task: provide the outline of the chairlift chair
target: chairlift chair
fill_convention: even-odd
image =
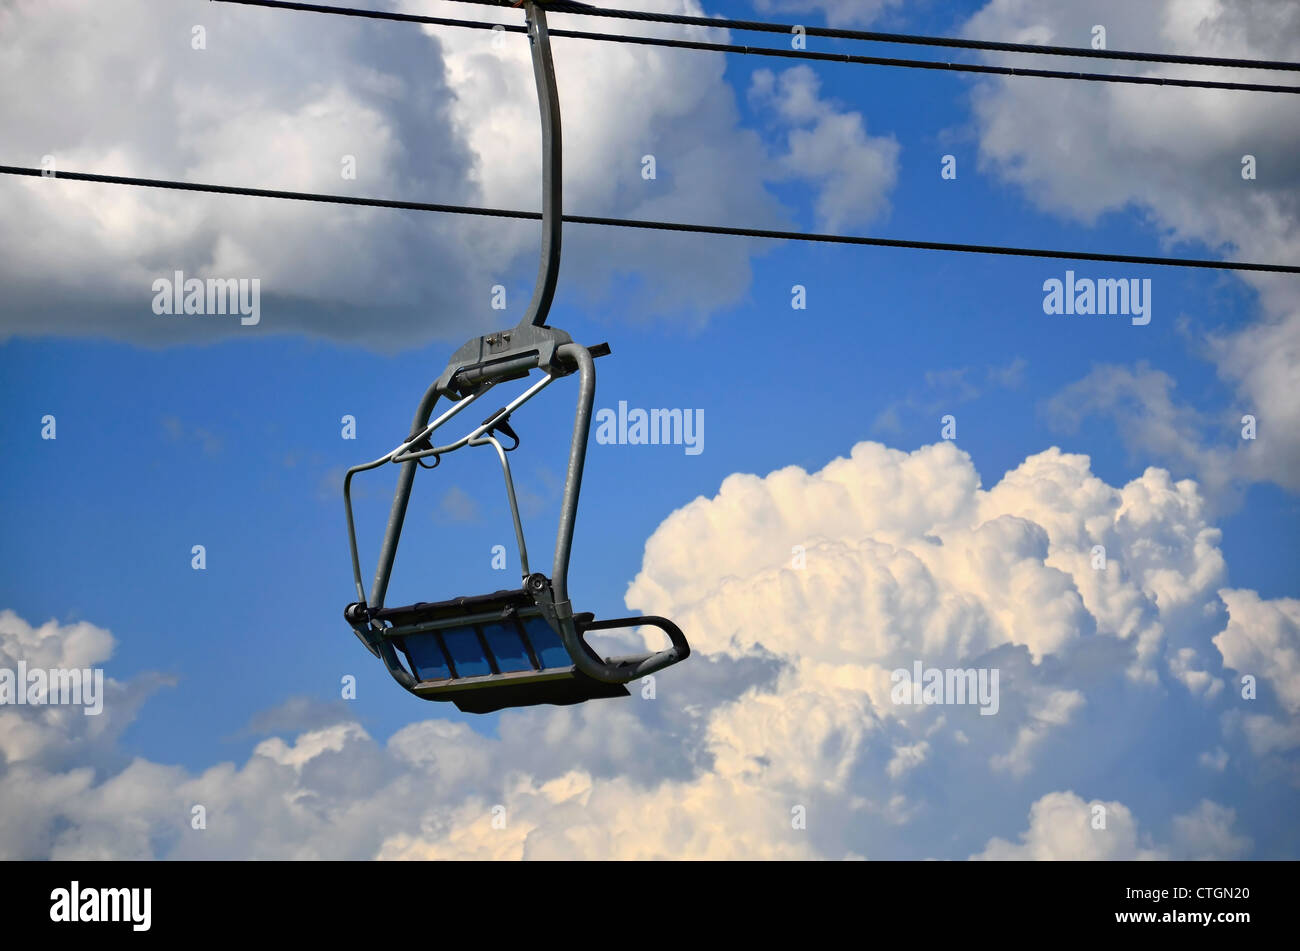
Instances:
[[[472,339],[458,350],[419,403],[408,439],[386,455],[348,470],[343,481],[356,599],[343,613],[356,635],[405,689],[422,699],[453,702],[461,711],[479,713],[535,704],[569,704],[628,694],[626,684],[686,659],[690,646],[678,626],[663,617],[649,616],[596,620],[592,613],[575,613],[570,600],[567,575],[595,391],[594,359],[609,354],[607,343],[584,348],[566,333],[546,324],[558,277],[562,222],[560,113],[545,13],[533,0],[524,1],[542,124],[543,150],[543,239],[538,279],[527,313],[516,327]],[[442,456],[467,446],[493,448],[501,463],[521,566],[521,587],[480,595],[387,608],[384,601],[417,467],[436,468]],[[577,373],[579,390],[551,576],[531,571],[508,456],[521,443],[510,421],[515,412],[554,381]],[[391,463],[402,467],[369,598],[363,586],[351,498],[351,483],[355,474]],[[543,376],[460,439],[438,446],[433,434],[500,383],[527,378],[536,369]],[[654,653],[601,658],[584,639],[588,632],[640,626],[655,626],[667,634],[671,647]],[[434,420],[432,414],[439,397],[451,400],[451,406]]]

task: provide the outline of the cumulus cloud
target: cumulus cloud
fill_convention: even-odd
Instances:
[[[1192,812],[1174,817],[1171,842],[1165,847],[1153,847],[1148,837],[1140,833],[1138,821],[1131,811],[1119,802],[1088,802],[1071,792],[1055,792],[1043,796],[1031,806],[1028,828],[1016,844],[994,837],[982,852],[970,857],[979,860],[1089,860],[1122,861],[1169,859],[1238,859],[1250,846],[1249,838],[1233,834],[1234,811],[1207,800],[1202,801]]]
[[[1294,159],[1300,139],[1300,116],[1276,95],[1212,90],[1006,79],[984,80],[975,87],[973,102],[981,168],[1013,184],[1043,210],[1090,225],[1109,213],[1135,209],[1166,248],[1202,245],[1212,253],[1248,260],[1290,263],[1300,259],[1300,166]],[[1204,314],[1187,315],[1204,329],[1204,353],[1235,391],[1235,403],[1208,421],[1172,399],[1169,379],[1139,367],[1127,374],[1107,368],[1080,384],[1090,394],[1109,382],[1111,395],[1085,401],[1088,413],[1116,417],[1127,444],[1200,479],[1215,494],[1228,482],[1270,481],[1300,491],[1300,316],[1292,280],[1286,276],[1242,274],[1259,295],[1259,314],[1248,326],[1221,330]],[[1061,0],[994,0],[961,27],[962,35],[1008,41],[1087,46],[1093,25],[1104,25],[1109,48],[1295,61],[1300,55],[1300,6],[1256,0],[1231,4],[1169,0],[1140,4],[1109,0],[1082,5]],[[1259,72],[1089,60],[1088,70],[1259,81]],[[1221,448],[1248,412],[1269,429],[1246,449],[1230,452]],[[1153,408],[1136,418],[1118,407],[1115,390],[1154,398]],[[1243,158],[1254,157],[1256,178],[1242,179]]]
[[[1031,457],[986,490],[968,457],[947,442],[906,453],[864,442],[816,473],[790,467],[762,477],[741,473],[666,518],[647,543],[643,566],[627,592],[628,607],[671,616],[687,631],[696,651],[690,661],[658,675],[655,697],[505,712],[493,737],[431,714],[381,742],[359,725],[301,700],[253,720],[270,735],[241,763],[218,763],[200,772],[88,750],[75,723],[53,720],[35,740],[16,740],[38,712],[29,707],[3,710],[0,851],[6,857],[74,856],[488,858],[851,858],[1147,858],[1251,855],[1259,842],[1286,855],[1300,847],[1290,816],[1300,784],[1279,787],[1268,769],[1300,730],[1295,688],[1296,604],[1222,586],[1226,570],[1196,485],[1153,468],[1121,487],[1092,475],[1087,458],[1050,450]],[[998,704],[990,716],[974,703],[913,704],[893,691],[893,670],[924,667],[998,671]],[[106,658],[113,637],[91,625],[32,625],[7,612],[5,658],[48,656],[53,644],[80,645],[78,656]],[[1251,701],[1195,676],[1231,681],[1225,669],[1255,669],[1272,690]],[[202,805],[207,828],[191,828],[195,808]],[[1105,806],[1105,830],[1093,828],[1097,804]]]
[[[1017,844],[994,837],[984,851],[971,858],[986,860],[1128,860],[1161,858],[1155,850],[1140,847],[1136,818],[1121,802],[1088,803],[1070,791],[1047,794],[1034,803],[1029,813],[1029,827]],[[1097,815],[1105,817],[1105,826],[1099,829],[1095,824]]]
[[[887,209],[886,197],[896,183],[899,145],[893,137],[868,137],[860,113],[841,111],[820,97],[820,81],[811,67],[797,66],[778,74],[764,68],[753,73],[749,95],[751,102],[772,110],[778,118],[791,127],[786,135],[787,151],[776,160],[784,177],[805,179],[820,187],[815,209],[818,228],[833,231],[874,220]]]
[[[1300,600],[1289,598],[1265,600],[1250,590],[1224,589],[1218,593],[1225,603],[1229,618],[1228,626],[1214,640],[1227,666],[1244,673],[1256,672],[1273,687],[1282,706],[1291,714],[1300,714]]]
[[[1300,121],[1272,96],[1229,91],[1000,79],[980,83],[974,101],[983,166],[1023,186],[1043,207],[1091,224],[1106,212],[1132,204],[1148,212],[1159,232],[1172,241],[1196,241],[1258,259],[1291,260],[1300,244],[1300,219],[1296,187],[1300,171],[1290,159]],[[1084,7],[1061,0],[1045,3],[1026,0],[1001,0],[986,5],[961,29],[964,35],[1009,41],[1088,46],[1093,24],[1105,25],[1109,48],[1292,60],[1300,50],[1300,12],[1265,0],[1228,4],[1160,1],[1139,5],[1107,0]],[[1226,78],[1221,70],[1160,64],[1138,64],[1148,74]],[[1243,150],[1269,171],[1250,182],[1241,177]],[[1135,64],[1098,63],[1095,70],[1131,71]]]
[[[1274,697],[1282,712],[1254,712],[1234,711],[1226,717],[1228,729],[1242,733],[1254,754],[1266,758],[1295,784],[1300,785],[1300,768],[1294,760],[1294,751],[1300,747],[1300,601],[1292,598],[1262,599],[1253,590],[1224,589],[1219,592],[1228,613],[1228,625],[1213,640],[1222,655],[1224,665],[1237,673],[1230,682],[1244,696],[1258,697],[1261,681]]]
[[[33,91],[0,105],[5,163],[36,167],[49,155],[60,169],[302,191],[529,209],[540,206],[540,133],[527,38],[517,35],[346,19],[181,0],[165,4],[128,0],[109,9],[91,0],[19,1],[0,10],[11,53],[0,62],[0,83]],[[8,290],[0,316],[0,334],[107,335],[159,343],[204,340],[226,333],[316,333],[384,349],[469,334],[502,321],[490,306],[494,284],[507,287],[508,314],[517,320],[530,293],[540,232],[536,223],[161,191],[41,179],[9,179],[0,184],[0,276]],[[758,131],[745,128],[720,55],[556,38],[554,48],[564,125],[566,209],[594,214],[783,227],[792,222],[767,185],[787,174]],[[632,288],[619,297],[619,314],[697,320],[744,297],[756,242],[569,226],[561,287],[594,304],[606,300],[615,282]],[[261,320],[254,330],[227,319],[156,317],[153,282],[180,272],[186,277],[259,279]],[[816,102],[813,127],[790,135],[813,155],[833,141],[855,147],[857,157],[875,160],[859,115]],[[815,183],[862,208],[880,206],[893,178],[856,175],[822,164]],[[653,0],[648,8],[699,15],[697,0]],[[474,15],[519,25],[520,11],[477,8]],[[625,31],[681,35],[682,28],[629,22]],[[606,22],[569,17],[566,25],[604,30]],[[381,6],[426,13],[421,4],[395,1]],[[656,159],[656,177],[642,178],[644,157]]]
[[[1236,437],[1234,445],[1222,438],[1219,445],[1209,445],[1205,432],[1211,422],[1191,407],[1178,401],[1175,396],[1176,382],[1170,375],[1141,362],[1132,367],[1107,364],[1094,367],[1087,376],[1064,387],[1044,405],[1050,423],[1063,432],[1074,433],[1085,419],[1098,414],[1113,417],[1130,455],[1136,456],[1140,446],[1144,456],[1158,458],[1195,474],[1205,490],[1216,497],[1230,490],[1242,472],[1251,469],[1255,445],[1239,439],[1239,424],[1218,427],[1225,437]]]
[[[261,735],[285,732],[308,732],[340,722],[351,722],[353,718],[344,701],[328,702],[301,695],[291,697],[272,709],[261,711],[252,717],[244,729],[244,734]]]
[[[0,707],[0,755],[9,766],[62,768],[67,765],[105,767],[121,760],[111,750],[116,739],[129,724],[150,694],[175,680],[150,673],[125,684],[104,676],[101,713],[87,716],[82,707],[67,705],[11,705],[13,697]],[[117,644],[111,633],[88,622],[30,624],[11,610],[0,611],[0,669],[16,675],[22,664],[29,670],[102,670]]]
[[[38,92],[5,100],[6,161],[35,166],[47,154],[63,169],[309,191],[380,195],[447,195],[458,191],[473,158],[448,127],[446,82],[437,67],[415,75],[394,65],[438,55],[418,33],[348,25],[323,17],[302,17],[290,25],[277,13],[195,2],[116,4],[112,9],[81,0],[35,3],[23,1],[0,12],[12,52],[0,67],[7,85]],[[357,310],[390,314],[425,300],[436,314],[467,294],[486,232],[467,234],[442,218],[243,198],[213,197],[54,180],[7,179],[1,192],[5,283],[14,290],[4,306],[5,331],[54,334],[97,333],[164,341],[202,338],[227,325],[154,316],[152,282],[180,270],[188,276],[258,278],[263,288],[264,329],[289,326],[352,337],[384,336],[383,327],[354,319]],[[357,160],[357,180],[342,178],[343,157]],[[205,48],[194,49],[194,27],[203,27]],[[449,262],[447,268],[414,267],[432,258]]]

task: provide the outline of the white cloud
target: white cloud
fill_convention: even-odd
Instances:
[[[1221,587],[1225,570],[1195,486],[1154,469],[1118,488],[1091,474],[1087,459],[1053,450],[1031,457],[986,491],[967,456],[947,442],[908,453],[865,442],[816,473],[787,467],[763,478],[741,474],[667,518],[648,542],[643,569],[628,591],[629,606],[672,616],[696,648],[690,661],[658,676],[657,697],[504,713],[494,738],[439,718],[416,722],[381,743],[355,723],[314,715],[308,702],[289,703],[255,721],[300,733],[262,739],[242,763],[219,763],[199,772],[115,754],[111,735],[90,747],[70,719],[43,722],[32,708],[3,709],[0,846],[3,856],[340,857],[1011,857],[1117,858],[1245,854],[1260,840],[1276,850],[1300,848],[1277,811],[1282,793],[1249,763],[1274,761],[1300,741],[1286,651],[1294,647],[1294,604]],[[985,717],[975,705],[913,706],[893,702],[890,671],[917,662],[936,667],[993,668],[1000,673],[997,713]],[[35,627],[7,612],[5,656],[106,657],[112,637],[89,625]],[[1229,681],[1223,663],[1257,668],[1283,702],[1208,689],[1195,673]],[[1091,829],[1089,804],[1067,789],[1087,789],[1108,807],[1106,834]],[[130,722],[132,680],[110,702],[104,721]],[[1019,828],[1028,810],[1031,822],[1018,845],[992,832]],[[1089,553],[1098,542],[1109,550],[1106,570],[1093,569]],[[206,809],[207,829],[189,827],[195,805]],[[806,546],[805,568],[789,563],[794,544]],[[1159,758],[1159,776],[1132,766]]]
[[[1221,773],[1226,768],[1229,758],[1228,753],[1219,746],[1213,752],[1207,751],[1200,754],[1197,761],[1205,768]]]
[[[782,121],[792,126],[786,135],[787,152],[775,161],[784,177],[804,179],[821,186],[816,203],[817,227],[825,232],[872,222],[888,209],[887,198],[897,180],[899,145],[893,137],[868,137],[860,113],[838,111],[833,104],[820,99],[820,79],[808,66],[798,66],[778,74],[764,68],[754,72],[749,94],[752,103],[771,109]]]
[[[970,858],[980,860],[1088,860],[1121,861],[1170,859],[1238,859],[1250,846],[1250,840],[1232,832],[1236,816],[1233,810],[1207,800],[1201,801],[1193,811],[1173,818],[1171,840],[1166,847],[1154,847],[1147,836],[1140,834],[1137,818],[1120,802],[1086,801],[1072,792],[1054,792],[1043,796],[1031,806],[1028,828],[1016,844],[999,838],[991,839],[985,849]]]
[[[894,747],[894,755],[887,767],[887,771],[891,778],[897,779],[910,770],[922,764],[929,753],[929,743],[922,741],[915,744]]]
[[[1035,700],[1036,704],[1030,711],[1028,721],[1021,726],[1017,734],[1014,746],[1005,754],[994,756],[991,763],[995,769],[1005,769],[1017,776],[1024,776],[1032,767],[1032,755],[1037,747],[1048,739],[1053,728],[1067,725],[1086,702],[1082,693],[1076,690],[1054,690]]]
[[[1190,648],[1182,648],[1172,653],[1169,662],[1170,672],[1181,681],[1190,693],[1203,695],[1213,699],[1224,687],[1224,681],[1197,667],[1198,659],[1196,650]]]
[[[1236,815],[1235,810],[1207,800],[1202,800],[1194,811],[1174,817],[1172,824],[1172,846],[1175,858],[1190,860],[1214,860],[1237,859],[1248,853],[1252,843],[1248,837],[1234,834]]]
[[[1072,792],[1056,792],[1047,794],[1032,804],[1029,816],[1029,827],[1016,844],[999,838],[991,839],[983,851],[970,857],[979,860],[1146,860],[1162,858],[1161,853],[1140,844],[1137,821],[1129,809],[1119,802],[1085,801]],[[1105,828],[1096,828],[1096,816],[1104,816]]]
[[[149,673],[124,684],[104,676],[102,706],[98,715],[85,715],[98,704],[70,705],[0,706],[0,757],[12,767],[62,769],[70,765],[105,767],[121,761],[112,751],[113,743],[133,719],[141,705],[155,689],[175,681]],[[17,677],[20,661],[28,669],[101,670],[112,654],[116,642],[111,633],[85,621],[61,625],[54,621],[34,626],[9,609],[0,611],[0,667]]]
[[[1238,674],[1230,680],[1236,693],[1244,692],[1243,679],[1248,676],[1254,678],[1256,698],[1263,693],[1263,685],[1269,686],[1285,714],[1255,713],[1241,717],[1238,722],[1252,750],[1259,756],[1288,752],[1300,746],[1300,600],[1289,598],[1266,600],[1251,590],[1224,589],[1219,592],[1228,612],[1228,626],[1212,640],[1222,655],[1224,665]],[[1300,785],[1300,771],[1292,761],[1290,773]]]
[[[3,15],[12,53],[0,66],[6,85],[23,86],[34,94],[5,101],[6,157],[12,164],[35,165],[48,153],[62,169],[336,193],[446,195],[458,192],[471,158],[445,124],[446,87],[438,70],[424,71],[418,84],[397,63],[437,55],[418,34],[355,27],[329,18],[225,7],[191,0],[161,5],[134,0],[109,7],[81,0],[9,5]],[[152,314],[152,281],[180,269],[190,276],[238,276],[261,279],[267,330],[304,329],[377,342],[405,334],[437,332],[426,316],[401,315],[421,302],[437,314],[470,292],[483,237],[444,218],[243,198],[216,197],[81,183],[7,178],[0,190],[5,283],[12,289],[3,314],[6,332],[97,333],[162,341],[211,336],[212,325]],[[359,178],[349,183],[340,175],[344,155],[356,155]],[[356,313],[389,314],[390,329],[356,320]],[[205,26],[207,49],[191,48],[192,25]],[[443,268],[413,267],[432,258],[448,263]]]
[[[1295,165],[1288,159],[1300,122],[1275,96],[1231,91],[1078,83],[1008,77],[981,82],[975,100],[982,164],[1024,187],[1042,207],[1087,222],[1131,203],[1149,212],[1158,228],[1172,238],[1235,245],[1244,258],[1293,259],[1300,239]],[[972,17],[960,32],[978,38],[1087,46],[1093,24],[1106,25],[1109,48],[1293,60],[1300,49],[1300,13],[1266,0],[1227,4],[1163,0],[1141,5],[1105,0],[1084,7],[1061,0],[996,0]],[[1247,78],[1242,72],[1183,66],[1093,61],[1090,70],[1220,78]],[[1253,182],[1240,178],[1242,152],[1253,153],[1266,171]]]
[[[1090,225],[1108,213],[1136,209],[1165,246],[1180,253],[1196,253],[1184,243],[1206,244],[1212,253],[1245,260],[1288,263],[1300,259],[1300,167],[1294,159],[1300,139],[1300,114],[1276,94],[1008,78],[980,82],[973,97],[981,168],[1017,185],[1043,210]],[[1171,400],[1169,379],[1140,367],[1126,377],[1116,368],[1100,371],[1079,384],[1092,396],[1077,411],[1115,416],[1128,446],[1198,477],[1214,495],[1230,482],[1270,481],[1300,491],[1300,321],[1292,278],[1279,275],[1241,274],[1260,293],[1259,319],[1243,328],[1216,329],[1207,313],[1188,315],[1208,340],[1204,351],[1236,393],[1235,402],[1209,421]],[[1062,0],[993,0],[958,31],[977,38],[1088,46],[1093,24],[1106,26],[1108,48],[1295,61],[1300,57],[1300,7],[1263,0],[1223,3],[1208,0],[1159,0],[1141,4],[1109,0],[1083,5]],[[1088,70],[1268,82],[1256,71],[1088,60]],[[1220,448],[1236,436],[1246,412],[1260,420],[1259,438],[1232,451]],[[1146,412],[1134,415],[1118,406],[1117,391],[1154,398]],[[1255,157],[1257,178],[1242,180],[1243,156]]]
[[[1220,429],[1219,445],[1207,444],[1206,430],[1211,422],[1174,398],[1175,381],[1169,375],[1140,362],[1133,368],[1107,364],[1094,367],[1087,376],[1066,386],[1045,404],[1050,423],[1071,435],[1088,416],[1105,415],[1114,419],[1123,442],[1133,455],[1159,459],[1195,475],[1208,492],[1216,496],[1224,492],[1249,468],[1254,445],[1239,438],[1239,424],[1231,418]],[[1228,439],[1233,439],[1237,446],[1229,448]]]
[[[128,0],[108,8],[91,0],[24,1],[0,11],[12,53],[0,62],[0,84],[32,91],[0,105],[5,163],[32,166],[51,154],[62,169],[293,190],[527,209],[540,208],[540,131],[527,39],[521,35],[378,22],[178,0],[167,4]],[[319,333],[386,349],[481,331],[503,320],[490,306],[493,284],[508,287],[508,318],[518,320],[532,288],[539,234],[537,223],[159,191],[44,179],[6,178],[0,185],[0,275],[9,290],[0,317],[0,334],[95,334],[162,342],[204,340],[221,333]],[[564,126],[565,209],[592,214],[768,226],[790,225],[789,216],[766,186],[789,172],[742,119],[720,55],[556,38],[554,48]],[[618,280],[620,315],[699,320],[745,296],[759,244],[746,240],[569,226],[560,290],[601,304]],[[152,283],[179,270],[186,276],[260,279],[262,321],[255,332],[216,320],[154,316]],[[817,102],[818,120],[790,138],[815,158],[833,140],[876,163],[875,140],[863,139],[861,116]],[[822,164],[815,181],[853,210],[881,207],[892,177]],[[648,9],[701,14],[697,0],[653,0]],[[522,24],[520,11],[476,8],[476,16]],[[629,22],[625,31],[681,35],[680,27]],[[190,47],[195,23],[206,27],[206,50]],[[567,26],[607,28],[607,22],[565,17]],[[641,178],[645,155],[656,157],[657,178]],[[341,176],[346,156],[356,158],[356,180]],[[400,9],[425,12],[419,3],[394,3]]]

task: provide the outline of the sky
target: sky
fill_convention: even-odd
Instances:
[[[680,408],[703,417],[699,453],[680,445],[590,444],[569,580],[576,610],[673,617],[694,653],[627,699],[472,716],[407,695],[357,642],[341,615],[352,594],[341,474],[396,447],[423,392],[463,341],[521,319],[536,275],[537,223],[5,177],[0,183],[0,666],[102,668],[105,710],[0,705],[0,856],[7,858],[1295,858],[1300,855],[1300,285],[1295,277],[568,227],[551,324],[613,352],[597,362],[596,408]],[[568,212],[947,241],[1292,263],[1300,259],[1300,117],[1283,95],[990,77],[557,40]],[[459,204],[538,208],[540,171],[537,107],[525,38],[184,0],[0,0],[3,82],[1,164]],[[1280,3],[827,0],[616,0],[628,8],[1082,46],[1104,25],[1109,48],[1300,61],[1300,9]],[[494,569],[493,545],[514,546],[496,460],[466,451],[418,476],[388,602],[433,600],[513,586],[518,559]],[[511,460],[535,567],[549,564],[576,392],[561,379],[513,418],[523,444]],[[188,277],[259,280],[259,318],[155,314],[155,280]],[[890,672],[922,667],[998,671],[999,709],[895,702]],[[1068,275],[1148,286],[1149,324],[1118,316],[1045,314],[1045,283]],[[365,577],[373,568],[397,472],[359,475],[355,500]],[[438,0],[362,1],[361,6],[522,24],[522,14]],[[1087,69],[1286,83],[1287,74],[1088,62]],[[706,30],[552,15],[552,26],[695,37]],[[875,44],[872,54],[920,57],[927,51]],[[811,37],[810,50],[855,47]]]

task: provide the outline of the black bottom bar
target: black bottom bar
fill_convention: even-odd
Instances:
[[[998,945],[1010,938],[1039,944],[1082,937],[1126,938],[1136,946],[1179,946],[1196,941],[1223,947],[1255,946],[1265,937],[1294,931],[1294,865],[1290,863],[755,863],[693,863],[678,863],[670,873],[665,912],[679,902],[695,907],[690,919],[661,918],[653,928],[668,940],[681,928],[695,941],[715,933],[730,946],[776,944],[776,936],[800,933],[818,943],[877,945],[885,938],[921,947]],[[7,939],[36,933],[93,940],[154,935],[171,943],[248,937],[258,933],[291,934],[295,946],[320,938],[333,948],[352,936],[368,941],[408,941],[410,923],[392,916],[373,896],[400,896],[428,881],[437,881],[441,908],[476,908],[485,893],[526,894],[537,887],[539,869],[521,863],[464,863],[437,871],[403,863],[277,862],[205,862],[158,864],[122,862],[34,863],[0,863],[0,909]],[[134,930],[141,921],[57,922],[60,890],[66,895],[75,883],[81,897],[90,889],[149,889],[148,931]],[[664,866],[650,863],[577,863],[564,865],[565,885],[583,895],[604,894],[616,874],[621,889],[654,896],[665,889]],[[440,941],[455,940],[457,928],[474,928],[479,939],[485,920],[482,914],[434,916]],[[637,830],[609,830],[614,844]],[[509,931],[517,923],[508,917],[498,922]]]

